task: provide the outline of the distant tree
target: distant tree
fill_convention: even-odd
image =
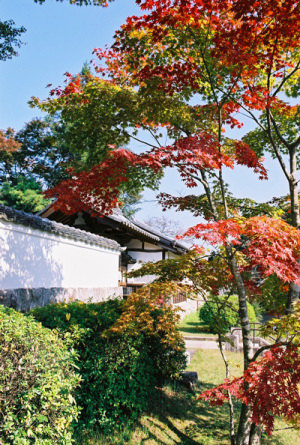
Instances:
[[[0,202],[1,204],[15,208],[18,210],[22,210],[29,213],[35,213],[41,210],[51,202],[45,199],[42,193],[40,185],[36,182],[34,178],[26,178],[22,176],[19,176],[16,186],[12,186],[7,182],[3,183],[0,189]]]
[[[75,163],[76,155],[72,154],[69,149],[64,140],[64,135],[66,131],[65,125],[60,121],[59,116],[49,117],[47,115],[46,119],[34,119],[25,125],[23,129],[16,133],[15,138],[21,144],[21,148],[15,156],[16,170],[19,174],[32,175],[44,186],[54,186],[62,180],[70,177],[66,171],[72,161]]]
[[[5,131],[0,130],[0,182],[7,181],[10,175],[14,165],[16,152],[20,151],[21,145],[15,138],[15,133],[13,129],[9,128]]]
[[[132,217],[135,213],[139,211],[140,209],[138,206],[141,201],[142,197],[142,193],[138,192],[136,193],[132,192],[131,194],[127,193],[124,191],[121,196],[121,200],[122,204],[121,206],[123,215],[128,218]]]
[[[60,145],[59,132],[62,131],[59,124],[54,120],[45,120],[35,119],[30,122],[20,131],[16,133],[10,128],[5,131],[0,131],[0,202],[5,205],[11,206],[17,209],[29,212],[35,212],[39,211],[47,205],[50,201],[45,199],[42,193],[43,186],[52,186],[64,179],[69,177],[65,170],[65,165],[71,156],[64,146]]]
[[[144,222],[149,226],[154,228],[161,232],[161,233],[169,236],[174,237],[177,235],[181,235],[185,232],[181,224],[177,221],[173,219],[168,218],[164,215],[160,217],[151,217],[147,219],[144,219]]]
[[[12,20],[8,20],[6,21],[0,21],[0,60],[4,61],[18,55],[18,54],[15,48],[19,48],[22,44],[21,40],[19,39],[20,35],[27,30],[22,26],[19,28],[15,27],[15,22]]]

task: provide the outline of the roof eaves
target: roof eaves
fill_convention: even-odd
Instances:
[[[146,224],[136,220],[133,217],[132,222],[133,223],[141,229],[139,230],[146,230],[154,234],[152,235],[157,237],[155,238],[159,238],[159,242],[164,245],[170,248],[174,251],[182,253],[186,253],[189,249],[189,247],[184,244],[179,242],[173,238],[160,232],[156,229],[151,228],[151,227],[146,225]]]
[[[142,229],[136,225],[128,221],[123,221],[119,223],[124,226],[134,232],[145,237],[154,241],[159,242],[160,240],[161,239],[157,236],[147,231]]]

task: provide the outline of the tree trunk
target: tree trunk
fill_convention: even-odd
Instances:
[[[260,425],[256,425],[255,423],[252,423],[251,428],[250,437],[250,441],[249,445],[260,445],[261,441],[261,433],[262,431]]]
[[[231,445],[235,445],[235,435],[234,414],[234,407],[231,394],[228,391],[228,395],[230,422],[230,439]],[[218,341],[220,352],[222,356],[225,365],[226,373],[226,379],[230,379],[230,374],[229,365],[226,356],[224,352],[221,336],[222,335],[218,334]]]
[[[299,201],[298,192],[297,169],[296,149],[289,150],[290,158],[290,174],[289,185],[291,204],[291,217],[293,226],[299,229],[300,225]],[[300,287],[293,283],[290,282],[285,314],[293,313],[293,303],[300,298]]]
[[[242,403],[242,406],[240,414],[239,425],[238,427],[236,445],[250,445],[251,429],[252,422],[251,422],[250,418],[251,412],[250,408],[246,405]]]
[[[231,247],[226,247],[227,255],[231,270],[235,280],[239,301],[239,312],[242,331],[244,363],[244,371],[248,368],[251,359],[250,354],[252,353],[252,349],[250,325],[247,307],[247,300],[245,288],[242,278]],[[236,445],[260,445],[260,437],[253,425],[251,419],[251,410],[246,404],[242,404],[236,440]]]
[[[293,303],[299,299],[300,297],[300,287],[294,283],[290,283],[289,288],[285,313],[287,314],[291,314],[293,311]]]
[[[243,280],[238,267],[232,248],[229,245],[226,249],[227,256],[230,268],[235,280],[239,301],[239,313],[242,332],[243,345],[244,365],[244,371],[248,368],[250,360],[250,354],[252,350],[251,336],[249,319],[247,307],[247,301],[246,292]]]
[[[298,229],[300,226],[299,200],[298,193],[297,167],[296,149],[289,149],[290,161],[290,168],[289,187],[291,203],[291,213],[292,225]]]

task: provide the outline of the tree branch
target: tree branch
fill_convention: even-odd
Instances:
[[[266,112],[268,127],[265,131],[266,131],[269,137],[269,139],[274,150],[277,158],[284,173],[289,183],[290,181],[290,175],[287,169],[280,152],[277,146],[276,142],[273,137],[271,126],[270,110],[267,107]]]
[[[285,77],[282,80],[272,95],[272,97],[275,97],[281,90],[281,89],[287,80],[291,77],[296,73],[300,66],[300,60],[299,60],[294,69]]]
[[[275,346],[289,346],[291,343],[291,341],[287,341],[289,342],[280,342],[270,345],[266,345],[258,349],[251,359],[250,362],[254,362],[259,356],[260,354],[266,350],[268,350]],[[296,344],[294,345],[299,346],[300,344]]]

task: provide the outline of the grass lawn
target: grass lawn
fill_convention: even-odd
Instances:
[[[212,334],[208,332],[208,328],[202,323],[200,322],[199,317],[199,310],[197,310],[197,312],[186,315],[180,323],[179,322],[178,328],[182,335],[187,336],[195,336],[212,337],[216,337],[215,334]]]
[[[199,384],[196,390],[196,394],[192,394],[181,388],[176,388],[166,387],[157,391],[156,398],[152,402],[149,412],[141,417],[137,425],[131,429],[124,429],[119,433],[109,437],[96,436],[90,440],[83,440],[76,443],[82,445],[92,444],[97,445],[219,445],[229,445],[228,422],[228,406],[212,407],[207,403],[197,399],[197,395],[221,382],[224,377],[224,367],[218,350],[199,350],[195,355],[188,369],[198,372]],[[300,433],[289,429],[283,430],[289,426],[281,422],[276,422],[276,429],[282,429],[269,438],[263,436],[262,445],[300,445]],[[233,375],[241,375],[241,368],[242,358],[241,354],[227,352]]]

